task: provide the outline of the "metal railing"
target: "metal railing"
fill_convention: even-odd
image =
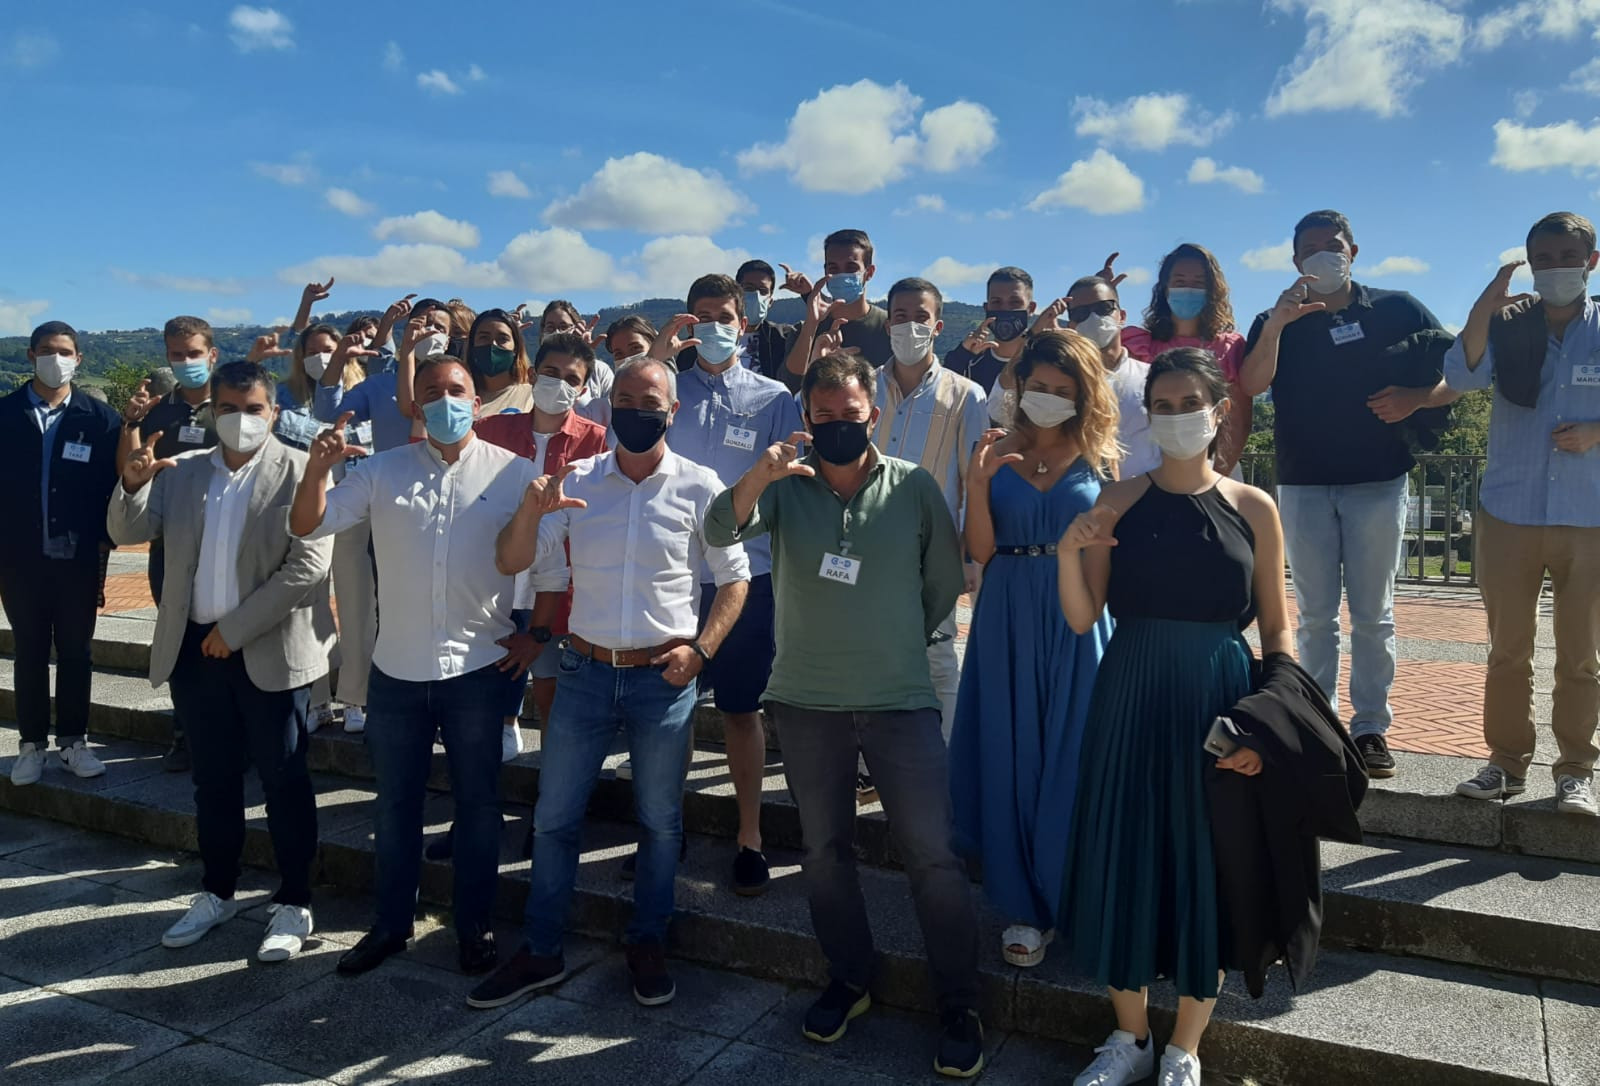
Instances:
[[[1478,584],[1473,559],[1474,529],[1478,514],[1479,489],[1486,457],[1458,455],[1419,455],[1410,479],[1407,523],[1403,535],[1402,557],[1396,578],[1400,583],[1469,586]],[[1276,492],[1276,458],[1270,453],[1250,453],[1241,458],[1240,466],[1245,482]]]

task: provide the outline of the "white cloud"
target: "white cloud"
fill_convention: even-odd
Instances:
[[[1489,13],[1479,23],[1475,32],[1475,44],[1486,49],[1495,49],[1515,34],[1523,38],[1543,37],[1570,40],[1586,30],[1594,30],[1596,40],[1600,40],[1600,3],[1595,0],[1521,0],[1516,3]]]
[[[1089,158],[1074,162],[1057,180],[1053,187],[1039,194],[1027,205],[1030,210],[1042,211],[1060,207],[1076,207],[1098,215],[1120,214],[1140,210],[1144,205],[1144,188],[1142,180],[1114,155],[1102,148],[1096,150]]]
[[[914,196],[910,205],[894,210],[893,215],[904,216],[922,212],[933,213],[944,213],[947,209],[946,203],[941,196],[934,194],[919,194]]]
[[[293,25],[289,19],[273,8],[261,8],[239,5],[234,8],[229,17],[230,37],[238,49],[244,52],[260,50],[285,50],[293,47]]]
[[[759,232],[765,235],[775,235],[782,232],[782,228],[773,223],[762,223],[759,228]]]
[[[549,204],[542,216],[547,224],[589,229],[625,229],[648,233],[712,234],[733,219],[756,210],[749,200],[714,173],[695,170],[653,153],[641,152],[609,160],[572,197]]]
[[[511,284],[536,292],[552,294],[570,291],[615,289],[619,285],[616,264],[611,255],[590,245],[578,231],[557,227],[549,229],[528,231],[511,239],[496,261]]]
[[[324,192],[325,202],[334,209],[346,215],[357,217],[368,215],[376,210],[375,206],[347,188],[331,187]]]
[[[306,154],[295,155],[295,161],[287,163],[276,163],[254,162],[250,163],[251,170],[258,175],[283,185],[294,187],[307,185],[317,178],[317,171]]]
[[[1393,256],[1386,258],[1366,268],[1364,274],[1367,278],[1385,278],[1400,275],[1425,275],[1430,269],[1430,265],[1421,259],[1405,256]]]
[[[1540,171],[1567,168],[1578,174],[1600,171],[1600,120],[1586,128],[1574,120],[1538,127],[1523,126],[1506,118],[1494,123],[1495,149],[1491,163],[1511,172]]]
[[[1146,267],[1132,267],[1125,270],[1122,274],[1126,275],[1124,282],[1128,285],[1138,286],[1150,283],[1154,277],[1152,272]]]
[[[458,95],[462,93],[461,88],[443,70],[436,69],[417,74],[416,81],[418,86],[423,89],[437,94],[450,95]]]
[[[486,80],[487,76],[483,69],[475,63],[469,66],[466,77],[470,82],[481,82]]]
[[[1241,167],[1221,167],[1210,157],[1198,157],[1192,163],[1186,179],[1193,184],[1218,183],[1230,185],[1242,192],[1249,194],[1258,194],[1264,190],[1264,182],[1260,175],[1249,169]]]
[[[251,309],[243,307],[227,308],[218,308],[214,307],[207,310],[207,318],[213,325],[222,326],[234,326],[246,324],[251,321],[253,314]]]
[[[1245,252],[1240,259],[1242,264],[1253,271],[1270,272],[1296,272],[1293,257],[1293,244],[1291,240],[1285,240],[1281,244],[1265,246]]]
[[[648,296],[682,297],[696,278],[709,273],[731,274],[751,255],[743,249],[723,249],[709,238],[701,236],[675,235],[653,239],[645,244],[632,261],[636,269],[632,277],[637,284],[632,288]]]
[[[1430,71],[1457,61],[1467,40],[1467,20],[1446,0],[1386,0],[1381,5],[1365,0],[1269,0],[1270,6],[1285,13],[1304,12],[1308,24],[1305,43],[1291,63],[1279,71],[1277,83],[1265,106],[1268,117],[1318,111],[1365,110],[1387,118],[1404,111],[1406,94]]]
[[[28,335],[38,323],[37,318],[48,309],[50,302],[46,300],[9,301],[0,299],[0,335]]]
[[[1527,255],[1525,246],[1519,245],[1505,250],[1499,254],[1494,267],[1496,271],[1502,266],[1513,261],[1524,261],[1523,265],[1517,269],[1512,278],[1512,284],[1524,288],[1532,287],[1532,272],[1526,263]]]
[[[1010,209],[992,209],[984,213],[986,218],[996,220],[1007,220],[1014,217],[1014,211]]]
[[[1077,118],[1076,132],[1079,136],[1094,137],[1104,146],[1117,146],[1146,151],[1159,151],[1176,144],[1205,146],[1232,125],[1234,118],[1232,112],[1215,117],[1199,109],[1182,93],[1139,95],[1114,104],[1095,98],[1079,97],[1073,103],[1072,112]]]
[[[385,46],[382,64],[385,70],[396,72],[403,69],[405,62],[405,55],[400,45],[392,40],[387,42]]]
[[[975,164],[997,144],[996,119],[988,109],[978,103],[960,101],[929,111],[923,115],[920,126],[924,144],[922,163],[933,172],[948,173]]]
[[[456,249],[436,244],[412,244],[408,245],[386,245],[373,256],[325,256],[280,271],[279,280],[292,284],[324,279],[333,276],[348,285],[411,289],[417,286],[438,284],[464,288],[505,286],[505,274],[497,264],[472,264]]]
[[[54,36],[43,32],[22,32],[13,36],[9,44],[0,55],[5,67],[16,69],[28,69],[48,65],[60,56],[60,44]]]
[[[1529,88],[1514,93],[1512,97],[1514,110],[1518,118],[1525,120],[1530,117],[1536,111],[1541,99],[1540,93]],[[1600,67],[1597,67],[1597,75],[1600,75]],[[1575,78],[1579,73],[1574,73]]]
[[[980,105],[962,100],[921,115],[920,136],[916,127],[922,100],[901,83],[886,86],[865,78],[853,84],[837,84],[800,103],[788,123],[782,143],[759,143],[737,154],[738,165],[746,173],[785,169],[794,183],[809,191],[859,194],[874,191],[903,178],[919,166],[935,172],[949,172],[975,163],[995,145],[994,115]]]
[[[1584,93],[1595,96],[1600,96],[1600,57],[1597,57],[1571,73],[1569,80],[1564,89]]]
[[[988,277],[999,265],[995,263],[965,263],[949,256],[940,256],[920,272],[921,277],[928,279],[945,290],[974,283],[986,282]]]
[[[491,196],[521,199],[530,199],[533,194],[529,187],[512,170],[495,170],[488,173],[487,190]]]
[[[131,285],[165,291],[191,293],[236,295],[244,293],[245,286],[236,279],[223,279],[189,276],[177,276],[158,273],[137,273],[114,267],[109,270],[118,281]]]
[[[451,219],[433,210],[426,210],[407,216],[390,217],[381,220],[373,230],[373,235],[378,240],[440,245],[461,249],[477,247],[481,239],[478,228],[469,222]]]

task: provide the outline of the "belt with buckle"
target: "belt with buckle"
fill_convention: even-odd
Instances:
[[[1056,543],[1016,546],[996,546],[995,551],[996,555],[1035,557],[1056,555],[1058,550]]]
[[[671,640],[655,647],[619,650],[596,645],[575,634],[568,634],[567,645],[578,654],[618,669],[628,669],[653,666],[652,659],[670,650],[690,643],[689,639],[681,638]]]

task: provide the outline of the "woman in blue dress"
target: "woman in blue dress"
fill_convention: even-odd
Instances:
[[[1002,936],[1002,953],[1013,966],[1037,966],[1054,927],[1078,772],[1078,755],[1094,676],[1111,628],[1103,617],[1081,635],[1070,630],[1058,604],[1056,542],[1076,517],[1093,506],[1116,455],[1117,408],[1096,348],[1074,332],[1047,332],[1031,339],[1016,363],[1015,376],[1021,395],[1013,432],[989,430],[980,441],[968,468],[965,534],[969,555],[986,568],[970,631],[951,737],[951,784],[957,841],[965,852],[981,858],[985,895],[1012,924]]]
[[[1117,624],[1094,685],[1064,879],[1062,931],[1079,966],[1109,988],[1118,1026],[1075,1086],[1119,1086],[1149,1077],[1156,1065],[1146,1009],[1147,984],[1160,977],[1173,979],[1180,999],[1176,1028],[1161,1060],[1162,1086],[1200,1086],[1198,1048],[1221,984],[1220,933],[1214,847],[1204,781],[1209,772],[1260,773],[1261,759],[1247,748],[1219,761],[1203,747],[1215,719],[1252,690],[1251,655],[1240,631],[1256,620],[1263,652],[1293,654],[1285,597],[1282,530],[1273,501],[1265,492],[1216,474],[1210,459],[1230,407],[1227,383],[1209,351],[1180,347],[1157,356],[1147,376],[1144,398],[1161,463],[1146,475],[1105,486],[1094,509],[1078,517],[1060,540],[1060,604],[1073,630],[1093,630],[1107,604]]]

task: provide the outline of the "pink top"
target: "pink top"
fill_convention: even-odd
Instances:
[[[1165,350],[1183,347],[1197,347],[1210,351],[1217,359],[1224,375],[1230,384],[1237,384],[1238,376],[1245,352],[1245,337],[1235,331],[1226,332],[1209,341],[1190,336],[1178,336],[1166,341],[1155,342],[1146,328],[1130,325],[1122,329],[1122,344],[1132,358],[1148,363]]]

